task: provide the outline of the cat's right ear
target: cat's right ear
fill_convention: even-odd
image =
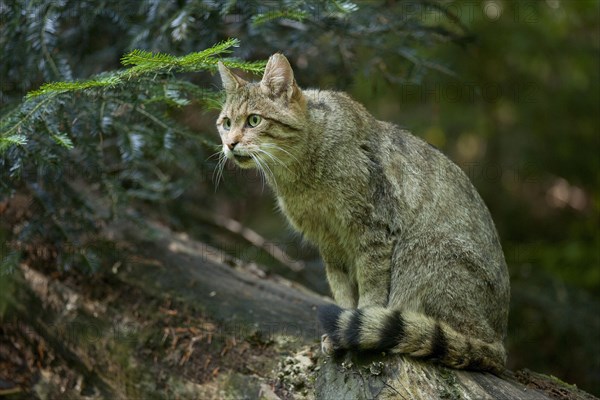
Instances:
[[[247,82],[241,78],[232,73],[220,60],[218,63],[218,68],[222,82],[224,88],[226,92],[233,92],[246,84]]]
[[[263,77],[260,83],[260,87],[265,94],[273,98],[285,98],[286,101],[294,100],[301,103],[303,98],[302,92],[296,83],[291,65],[287,59],[283,54],[277,53],[270,57],[267,63]]]

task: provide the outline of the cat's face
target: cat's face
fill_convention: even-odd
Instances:
[[[217,126],[222,142],[222,153],[242,168],[260,168],[267,176],[281,168],[288,168],[288,164],[298,160],[297,148],[303,137],[305,114],[305,102],[301,91],[296,85],[290,65],[283,55],[277,54],[270,58],[261,83],[249,83],[231,73],[223,64],[219,63],[219,70],[227,95],[227,99],[217,120]]]

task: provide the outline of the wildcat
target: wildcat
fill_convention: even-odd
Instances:
[[[502,372],[506,357],[504,346],[509,300],[509,279],[501,246],[488,210],[466,175],[437,149],[393,124],[376,120],[363,106],[341,92],[299,89],[287,59],[280,53],[269,58],[262,80],[258,83],[250,83],[235,75],[220,62],[218,67],[227,98],[217,121],[224,156],[242,168],[260,168],[276,196],[278,205],[293,227],[317,245],[324,261],[328,281],[336,304],[319,308],[319,319],[324,331],[323,344],[324,350],[386,351],[437,360],[445,366]]]

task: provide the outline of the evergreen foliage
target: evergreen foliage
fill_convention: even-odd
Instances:
[[[5,196],[20,190],[31,193],[40,209],[27,224],[33,229],[22,229],[17,240],[18,244],[55,238],[55,245],[62,246],[58,254],[67,255],[69,259],[60,260],[60,264],[67,267],[73,262],[96,269],[100,261],[95,252],[94,233],[100,222],[97,208],[87,203],[90,199],[82,196],[81,189],[94,188],[102,197],[115,200],[110,209],[114,212],[122,211],[121,201],[134,198],[154,201],[177,196],[184,190],[189,175],[185,171],[198,162],[196,158],[215,144],[195,136],[170,117],[168,107],[188,105],[195,101],[210,106],[219,102],[220,94],[179,78],[174,72],[196,72],[215,69],[218,58],[231,53],[231,48],[240,44],[236,39],[230,39],[205,50],[181,57],[136,50],[123,56],[123,64],[129,68],[80,81],[48,83],[27,95],[23,104],[3,118],[0,139],[0,172],[2,192]],[[258,73],[264,66],[264,62],[244,62],[231,59],[223,59],[228,66]],[[7,259],[15,262],[14,250]]]
[[[189,54],[181,57],[176,57],[168,54],[138,50],[134,50],[122,57],[122,64],[129,67],[128,69],[83,81],[46,83],[38,89],[27,94],[27,99],[46,94],[52,94],[96,88],[108,88],[123,84],[127,81],[134,79],[141,79],[144,75],[180,72],[199,72],[203,70],[215,70],[218,59],[214,57],[231,52],[231,47],[238,46],[240,41],[234,39],[230,39],[203,51]],[[264,69],[265,62],[245,62],[234,60],[223,60],[228,67],[235,68],[250,72],[259,73]],[[190,86],[189,90],[195,91]],[[179,105],[189,104],[185,102]]]

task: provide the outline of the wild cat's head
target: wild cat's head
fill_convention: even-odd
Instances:
[[[288,170],[291,164],[298,161],[300,148],[304,137],[306,116],[306,101],[295,81],[292,69],[287,59],[281,54],[274,54],[269,58],[262,80],[256,83],[248,82],[232,73],[223,63],[219,62],[218,66],[222,82],[227,95],[225,103],[217,120],[217,126],[222,142],[222,154],[242,168],[259,168],[269,180],[282,169]]]

